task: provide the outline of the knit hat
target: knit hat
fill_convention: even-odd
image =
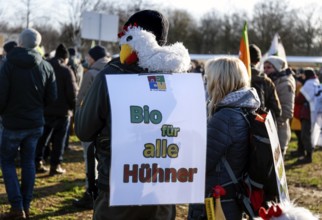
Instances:
[[[59,44],[57,48],[56,49],[55,54],[55,58],[62,59],[70,58],[69,57],[69,53],[67,49],[63,44]]]
[[[145,30],[153,33],[156,37],[157,43],[161,46],[166,44],[169,26],[169,22],[168,21],[160,12],[152,10],[144,10],[136,13],[131,16],[125,24],[124,27],[126,27],[130,25],[135,25],[135,24],[139,26]]]
[[[250,43],[249,48],[251,63],[258,63],[260,61],[261,57],[261,51],[255,44],[251,44]]]
[[[18,43],[19,41],[19,45],[25,48],[32,49],[38,46],[41,42],[41,37],[40,33],[36,30],[32,28],[27,28],[20,33]]]
[[[269,56],[265,61],[264,63],[267,62],[271,63],[278,72],[282,71],[285,67],[286,61],[280,57],[274,56]]]
[[[4,51],[7,53],[9,53],[13,48],[17,46],[17,43],[14,41],[10,41],[6,43],[5,43],[3,47]]]
[[[96,46],[90,49],[88,53],[92,58],[96,61],[101,58],[107,56],[107,53],[104,47],[97,45]]]

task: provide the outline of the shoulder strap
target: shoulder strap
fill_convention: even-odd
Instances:
[[[254,212],[250,204],[251,204],[250,199],[244,195],[243,190],[240,185],[227,160],[226,161],[226,156],[223,156],[221,159],[229,175],[235,186],[235,188],[237,192],[237,197],[242,200],[244,206],[247,210],[247,211],[251,218],[254,218],[255,216]]]
[[[231,168],[226,158],[226,156],[223,156],[221,159],[221,160],[223,163],[231,179],[234,184],[238,184],[238,181]]]

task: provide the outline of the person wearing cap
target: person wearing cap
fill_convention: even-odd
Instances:
[[[151,70],[142,65],[142,61],[139,52],[125,47],[121,47],[120,57],[115,58],[96,76],[92,85],[77,109],[75,115],[75,134],[83,141],[96,141],[96,154],[98,161],[98,177],[97,181],[98,195],[94,203],[94,208],[93,219],[98,220],[117,220],[126,219],[137,220],[141,219],[170,220],[175,219],[175,205],[148,205],[136,206],[109,206],[109,181],[111,158],[111,125],[110,106],[106,78],[105,74],[120,73],[135,74],[139,73],[154,72],[158,72],[160,69],[155,69]],[[169,24],[168,21],[160,12],[152,10],[143,10],[132,15],[125,24],[123,28],[123,32],[119,34],[120,42],[130,41],[134,38],[126,35],[127,31],[136,31],[137,36],[144,33],[146,35],[153,36],[153,45],[160,48],[166,44]],[[185,67],[183,71],[187,72],[191,61],[188,53],[184,56],[180,56],[176,62],[172,62],[176,54],[172,51],[167,52],[163,50],[165,56],[170,59],[166,62],[158,63],[152,56],[146,60],[153,59],[154,64],[151,68],[163,68],[167,63]],[[141,41],[141,50],[150,49],[146,47],[147,41]],[[128,51],[132,54],[124,56]],[[125,52],[123,49],[130,49]]]
[[[11,208],[8,213],[0,214],[0,219],[22,219],[28,217],[30,205],[32,198],[35,179],[35,165],[34,161],[37,142],[43,132],[44,120],[44,107],[52,103],[57,98],[57,91],[55,75],[52,67],[47,61],[43,60],[41,56],[35,49],[41,43],[41,36],[37,30],[31,28],[27,28],[20,33],[17,47],[13,48],[11,52],[7,54],[7,59],[0,71],[0,115],[2,118],[3,130],[0,155],[4,182],[8,198]],[[20,148],[21,165],[22,173],[20,186],[17,175],[15,164],[15,158]]]
[[[63,158],[64,148],[71,117],[75,108],[76,98],[78,89],[73,71],[67,66],[69,55],[67,48],[61,43],[56,49],[54,58],[50,59],[49,62],[53,67],[57,81],[58,99],[50,105],[45,108],[45,121],[44,132],[38,142],[35,159],[36,165],[36,170],[38,173],[47,172],[48,168],[43,165],[43,156],[45,148],[48,144],[49,139],[52,143],[52,149],[50,155],[50,166],[49,175],[63,174],[67,171],[61,167],[61,165]]]
[[[251,65],[251,86],[255,88],[261,101],[261,104],[260,109],[266,112],[271,111],[272,114],[274,119],[275,119],[281,115],[281,107],[279,99],[276,90],[275,86],[271,79],[266,76],[266,75],[261,73],[256,67],[258,64],[261,58],[261,50],[254,44],[250,44],[249,46]]]
[[[313,125],[316,121],[316,117],[314,116],[315,108],[315,100],[316,94],[315,87],[321,84],[313,68],[306,67],[301,74],[301,76],[304,81],[304,83],[300,90],[295,99],[295,104],[299,105],[300,107],[299,113],[299,117],[301,121],[301,139],[303,147],[303,151],[304,155],[299,155],[297,163],[312,163],[312,156],[314,148],[314,143],[312,143],[312,139],[316,139],[311,137],[312,135]]]
[[[276,89],[280,102],[282,108],[282,112],[281,116],[277,118],[277,130],[280,144],[283,155],[285,155],[291,136],[291,132],[289,120],[293,118],[294,109],[295,91],[296,85],[292,70],[288,68],[285,68],[286,64],[285,60],[279,57],[275,56],[270,56],[264,60],[264,71],[270,79],[274,82]]]
[[[103,70],[106,65],[110,60],[110,59],[106,50],[104,47],[97,45],[89,50],[86,59],[89,67],[88,71],[84,74],[83,78],[77,98],[76,107],[77,109],[83,101],[85,96],[92,84],[95,78],[100,71]],[[82,198],[78,199],[73,202],[74,206],[81,208],[89,209],[93,209],[93,199],[90,192],[88,190],[88,179],[86,176],[85,182],[86,190]],[[85,163],[85,170],[88,174],[87,161],[87,151],[89,146],[92,142],[81,142],[84,149],[83,154],[84,159]]]

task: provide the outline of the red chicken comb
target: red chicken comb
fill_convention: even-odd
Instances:
[[[282,215],[282,210],[279,205],[272,205],[267,211],[265,208],[261,207],[259,210],[259,215],[262,219],[266,220],[270,220],[273,217],[278,217]]]
[[[122,31],[118,33],[118,38],[120,38],[125,35],[125,34],[128,30],[129,28],[134,27],[138,27],[137,23],[135,23],[132,25],[133,24],[123,26],[123,30]]]

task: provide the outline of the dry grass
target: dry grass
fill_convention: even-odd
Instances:
[[[46,174],[37,174],[36,183],[33,201],[31,205],[31,219],[84,219],[82,220],[91,219],[92,211],[87,211],[81,210],[72,206],[73,198],[81,197],[84,190],[84,181],[85,175],[82,154],[82,149],[77,139],[73,138],[71,144],[72,150],[65,152],[65,156],[63,166],[68,172],[64,175],[51,177]],[[294,165],[295,159],[287,155],[285,162],[287,170],[287,176],[291,200],[292,199],[300,205],[310,209],[316,213],[322,214],[322,150],[318,150],[314,152],[313,163],[305,165]],[[0,174],[0,212],[6,211],[10,208],[8,204],[1,172]],[[186,205],[177,205],[177,220],[181,220],[186,219],[188,206]],[[289,151],[294,150],[296,144],[293,136]]]

